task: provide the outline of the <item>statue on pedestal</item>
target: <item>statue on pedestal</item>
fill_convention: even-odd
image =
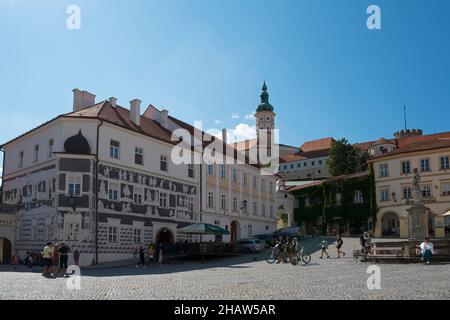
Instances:
[[[415,203],[423,201],[422,200],[422,191],[420,185],[421,178],[419,172],[420,171],[416,168],[414,169],[413,184],[413,198]]]
[[[422,200],[422,191],[420,185],[421,178],[419,172],[418,168],[414,168],[414,174],[412,183],[413,185],[413,199],[411,208],[407,210],[409,213],[409,239],[422,239],[427,236],[428,226],[427,213],[427,209]]]

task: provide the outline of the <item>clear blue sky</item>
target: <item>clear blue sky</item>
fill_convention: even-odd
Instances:
[[[281,143],[299,145],[306,140],[330,136],[337,138],[346,137],[352,142],[391,137],[393,132],[403,128],[403,103],[408,105],[408,126],[422,128],[425,132],[450,131],[450,82],[450,1],[374,0],[294,0],[290,1],[244,0],[132,0],[0,0],[0,97],[1,113],[0,144],[55,116],[71,110],[73,88],[78,88],[95,93],[100,101],[114,95],[124,107],[134,98],[140,98],[145,105],[166,106],[173,115],[191,123],[195,120],[203,120],[206,128],[233,128],[240,123],[254,124],[244,117],[256,108],[263,79],[267,80],[272,103],[275,107]],[[379,4],[382,14],[382,31],[373,31],[366,29],[366,10],[369,4]],[[81,30],[70,31],[66,27],[66,8],[74,3],[81,8]],[[232,114],[240,116],[232,120]]]

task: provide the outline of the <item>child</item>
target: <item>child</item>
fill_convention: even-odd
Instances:
[[[327,254],[327,258],[331,258],[330,257],[326,250],[328,249],[327,241],[323,240],[320,245],[321,247],[321,254],[320,259],[322,259],[325,252],[326,256]]]

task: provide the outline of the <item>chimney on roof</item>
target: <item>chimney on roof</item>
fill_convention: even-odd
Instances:
[[[116,107],[117,102],[117,98],[113,97],[110,97],[109,100],[110,104],[114,107]]]
[[[138,99],[133,99],[135,100],[130,101],[130,120],[135,124],[138,126],[140,126],[140,105],[142,101]]]
[[[78,89],[74,89],[73,91],[74,95],[73,102],[73,112],[78,111],[86,107],[91,106],[95,104],[95,101],[96,95],[93,94],[87,91],[82,91]]]
[[[165,109],[162,109],[160,113],[160,124],[163,128],[168,129],[168,115],[169,111]]]
[[[225,144],[227,144],[227,129],[225,128],[223,129],[222,130],[222,139]]]

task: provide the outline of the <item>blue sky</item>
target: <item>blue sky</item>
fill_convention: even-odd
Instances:
[[[132,0],[0,0],[0,95],[1,109],[0,144],[55,116],[71,110],[73,88],[94,92],[100,101],[114,95],[124,107],[134,98],[140,98],[145,106],[150,103],[168,108],[171,114],[190,123],[202,119],[205,128],[237,128],[244,132],[250,130],[255,121],[244,118],[258,106],[262,80],[267,79],[272,103],[275,107],[281,143],[299,145],[304,141],[328,136],[345,137],[354,142],[393,136],[393,132],[403,128],[403,104],[408,105],[408,126],[421,128],[427,133],[449,131],[450,19],[450,1],[312,0],[273,1],[261,0]],[[382,13],[382,30],[367,30],[367,7],[371,4],[379,5]],[[73,3],[81,8],[81,30],[68,30],[66,9]]]

